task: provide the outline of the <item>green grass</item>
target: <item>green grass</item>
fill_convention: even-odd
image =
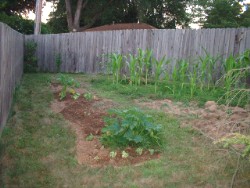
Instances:
[[[113,93],[118,94],[122,96],[127,99],[137,99],[141,98],[150,99],[163,99],[167,98],[176,101],[180,101],[186,103],[192,101],[196,101],[201,107],[206,102],[210,100],[217,101],[224,95],[224,91],[219,88],[207,90],[208,89],[200,90],[196,90],[193,97],[190,96],[190,88],[186,85],[182,86],[181,84],[175,84],[176,90],[177,91],[173,92],[173,83],[160,82],[157,87],[157,91],[155,94],[155,87],[154,83],[146,85],[136,86],[132,86],[126,83],[111,84],[113,83],[107,76],[103,77],[104,76],[99,76],[91,79],[91,83],[93,88],[103,91],[100,93],[106,97],[112,96],[110,98],[116,97],[112,95]],[[225,99],[222,99],[218,102],[225,103]]]
[[[234,153],[217,147],[208,140],[198,133],[190,128],[179,128],[180,123],[178,119],[156,111],[143,109],[147,113],[153,115],[155,122],[163,125],[164,141],[162,156],[159,160],[153,160],[139,166],[128,166],[116,168],[111,166],[100,168],[92,168],[85,165],[78,165],[75,156],[75,136],[61,115],[56,114],[52,112],[49,106],[54,97],[49,88],[49,80],[54,78],[55,76],[51,74],[25,74],[23,78],[22,83],[16,93],[11,117],[4,129],[0,142],[0,187],[22,187],[26,188],[47,187],[137,187],[203,187],[207,186],[218,187],[228,187],[236,167],[237,157]],[[160,98],[165,96],[155,96],[153,84],[146,87],[139,87],[135,90],[126,86],[120,88],[111,84],[112,80],[103,81],[96,77],[77,74],[78,75],[71,75],[90,91],[114,100],[119,103],[119,107],[124,108],[128,106],[134,106],[132,99],[144,97],[152,98]],[[241,161],[241,167],[237,177],[236,187],[249,187],[250,165],[248,161]]]

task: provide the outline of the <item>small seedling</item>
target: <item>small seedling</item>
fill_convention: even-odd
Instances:
[[[125,152],[127,151],[122,151],[122,158],[128,158],[129,157],[129,153]]]
[[[80,97],[80,93],[74,93],[72,96],[73,99],[76,100]]]
[[[99,156],[95,156],[97,157],[93,157],[95,158],[93,159],[97,161],[100,160]]]
[[[138,148],[137,147],[136,152],[138,155],[142,155],[143,151],[143,148]]]
[[[83,95],[86,100],[91,101],[93,98],[93,94],[89,92],[88,92]]]
[[[86,141],[92,141],[94,138],[93,134],[89,134],[86,138]]]
[[[155,151],[154,149],[148,149],[148,150],[150,153],[150,155],[153,155]]]
[[[111,159],[112,158],[115,158],[117,154],[117,152],[115,151],[111,151],[109,155]]]

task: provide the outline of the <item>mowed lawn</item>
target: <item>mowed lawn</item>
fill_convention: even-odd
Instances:
[[[76,135],[62,115],[54,113],[50,107],[50,105],[54,98],[53,94],[50,88],[51,80],[55,79],[55,74],[24,74],[21,85],[17,88],[10,117],[0,139],[0,187],[20,187],[24,188],[49,187],[67,188],[90,187],[192,187],[230,187],[232,178],[237,167],[237,155],[232,151],[218,146],[208,139],[190,127],[180,128],[181,120],[176,117],[168,115],[158,111],[146,109],[142,109],[146,113],[153,116],[155,122],[162,125],[164,134],[163,147],[160,159],[151,160],[136,166],[131,165],[119,167],[108,166],[95,168],[87,165],[79,165],[76,158]],[[104,87],[97,87],[95,80],[97,76],[75,74],[71,76],[80,82],[82,87],[96,94],[100,97],[104,97],[112,100],[118,103],[120,108],[134,107],[135,105],[132,99],[143,97],[143,93],[137,93],[136,96],[131,97],[132,93],[121,94],[116,88],[105,91]],[[250,187],[250,163],[248,159],[240,161],[239,169],[234,183],[235,187]]]

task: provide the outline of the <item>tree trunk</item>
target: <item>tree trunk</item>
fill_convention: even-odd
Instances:
[[[69,31],[71,31],[72,33],[73,29],[73,21],[72,12],[70,0],[65,0],[66,7],[67,19],[68,27]]]
[[[78,0],[77,3],[76,12],[75,10],[74,19],[73,16],[71,7],[71,3],[70,0],[65,0],[66,8],[67,18],[68,28],[70,32],[83,31],[92,26],[99,17],[109,6],[113,1],[114,0],[109,0],[106,6],[104,7],[102,7],[102,9],[96,13],[95,14],[89,24],[85,25],[84,27],[80,27],[80,23],[81,13],[84,8],[85,8],[89,1],[90,0],[84,0],[86,1],[80,0]]]
[[[81,12],[82,8],[83,0],[78,0],[76,9],[74,19],[74,29],[79,30],[80,25],[78,24],[80,24],[80,20]]]

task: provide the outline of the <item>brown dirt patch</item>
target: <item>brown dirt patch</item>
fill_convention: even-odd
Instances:
[[[188,107],[179,102],[177,103],[172,102],[171,100],[166,99],[164,100],[159,100],[146,102],[142,102],[138,100],[135,100],[136,103],[141,106],[162,111],[168,114],[180,117],[183,120],[181,126],[184,127],[191,125],[194,128],[200,131],[213,140],[217,140],[225,136],[227,136],[233,133],[250,134],[250,110],[245,109],[238,107],[230,107],[222,105],[218,105],[213,101],[209,101],[205,104],[204,108],[200,108],[195,104],[190,104]]]
[[[158,153],[151,155],[148,151],[144,151],[142,155],[138,155],[135,151],[135,148],[126,148],[125,151],[129,153],[129,158],[122,158],[122,151],[117,151],[117,156],[113,159],[109,157],[110,149],[106,148],[102,146],[99,140],[101,134],[101,130],[104,125],[103,117],[107,115],[107,109],[114,107],[115,105],[111,100],[101,99],[94,95],[93,100],[86,100],[83,96],[75,100],[68,94],[64,100],[59,100],[59,94],[61,87],[58,85],[53,84],[51,88],[54,94],[55,98],[51,105],[52,110],[57,113],[61,113],[65,119],[69,121],[71,126],[75,132],[77,137],[76,142],[76,152],[78,163],[93,166],[101,166],[108,165],[119,166],[131,164],[138,165],[142,163],[147,160],[156,159],[160,157]],[[94,139],[90,141],[86,141],[86,137],[90,134],[94,135]],[[81,91],[78,91],[82,96],[86,90],[82,89]]]

